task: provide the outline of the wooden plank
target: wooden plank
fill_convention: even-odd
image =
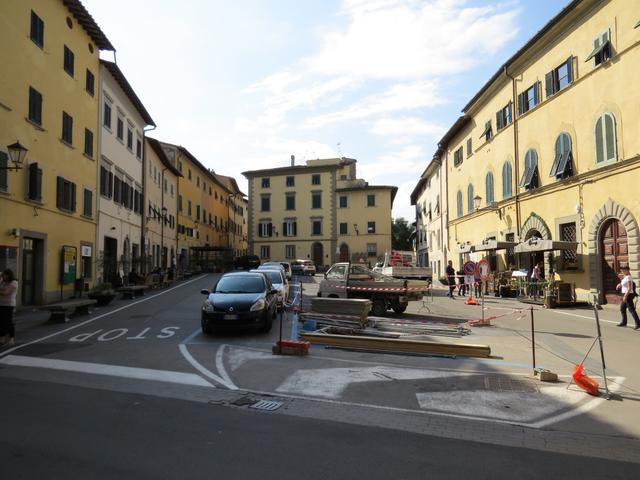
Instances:
[[[490,356],[491,352],[489,345],[457,343],[451,343],[429,342],[414,340],[382,338],[366,337],[362,336],[340,335],[317,333],[310,333],[302,332],[299,337],[313,344],[342,347],[394,352],[448,355],[466,356],[486,358]]]

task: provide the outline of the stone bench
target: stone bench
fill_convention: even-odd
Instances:
[[[144,295],[146,289],[150,287],[147,285],[132,285],[118,288],[117,291],[122,294],[122,299],[132,299],[135,297]]]
[[[63,301],[40,307],[39,310],[45,311],[49,311],[51,315],[49,320],[52,322],[68,322],[69,320],[67,314],[71,309],[75,315],[89,314],[89,307],[96,304],[98,300],[90,299],[73,299],[71,300]]]

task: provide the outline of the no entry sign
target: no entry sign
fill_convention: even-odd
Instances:
[[[489,263],[487,259],[483,259],[478,262],[477,269],[478,267],[478,272],[482,281],[484,281],[488,280],[491,274],[491,268]]]

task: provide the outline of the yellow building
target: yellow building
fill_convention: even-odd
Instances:
[[[308,160],[305,165],[295,165],[292,157],[292,166],[244,172],[249,181],[249,249],[263,260],[280,260],[311,259],[319,267],[327,266],[337,261],[367,262],[373,264],[384,256],[384,252],[391,249],[391,210],[397,188],[389,186],[373,186],[356,177],[356,160],[347,158]]]
[[[208,169],[184,147],[161,142],[164,151],[170,162],[182,174],[178,183],[178,256],[177,265],[179,271],[194,270],[202,257],[199,252],[208,251],[205,257],[218,264],[218,257],[223,256],[222,262],[230,262],[229,243],[228,223],[229,219],[228,198],[232,192],[223,185],[212,170]]]
[[[640,266],[640,234],[637,221],[640,214],[640,203],[634,199],[634,186],[640,182],[640,91],[636,83],[640,69],[640,0],[578,0],[572,2],[505,63],[463,109],[464,114],[441,148],[446,152],[449,213],[449,250],[460,254],[457,264],[468,258],[488,256],[499,271],[511,263],[531,272],[533,263],[544,262],[544,276],[574,285],[577,297],[584,300],[617,301],[615,291],[620,267],[628,264],[637,278]],[[519,244],[515,248],[489,253],[483,250],[482,242],[488,239]]]
[[[92,284],[95,273],[96,208],[98,105],[99,50],[114,50],[112,45],[78,0],[56,1],[3,0],[0,4],[0,38],[2,66],[0,70],[0,262],[0,268],[13,268],[20,279],[19,304],[39,304],[69,296],[74,290],[74,282],[81,277],[83,284]],[[17,141],[29,150],[21,170],[5,170],[13,164],[7,158],[7,146]]]
[[[228,195],[228,235],[229,247],[233,249],[234,257],[245,255],[248,249],[247,227],[248,203],[246,196],[240,189],[235,178],[218,174],[215,174],[219,181],[232,193]]]
[[[159,141],[149,137],[145,137],[145,195],[146,205],[144,234],[147,256],[145,264],[146,272],[158,268],[165,270],[176,265],[177,261],[178,203],[178,180],[181,174],[169,161]]]

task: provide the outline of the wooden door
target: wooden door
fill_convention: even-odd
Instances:
[[[342,244],[339,251],[340,253],[340,262],[349,262],[349,248],[346,244]]]
[[[620,280],[619,274],[621,268],[628,265],[628,246],[627,233],[622,223],[615,219],[607,221],[601,233],[600,245],[602,262],[602,278],[604,298],[607,303],[620,303],[621,298],[616,287]]]
[[[323,258],[323,246],[321,243],[317,242],[313,244],[312,249],[312,259],[316,267],[320,267],[324,265]]]

